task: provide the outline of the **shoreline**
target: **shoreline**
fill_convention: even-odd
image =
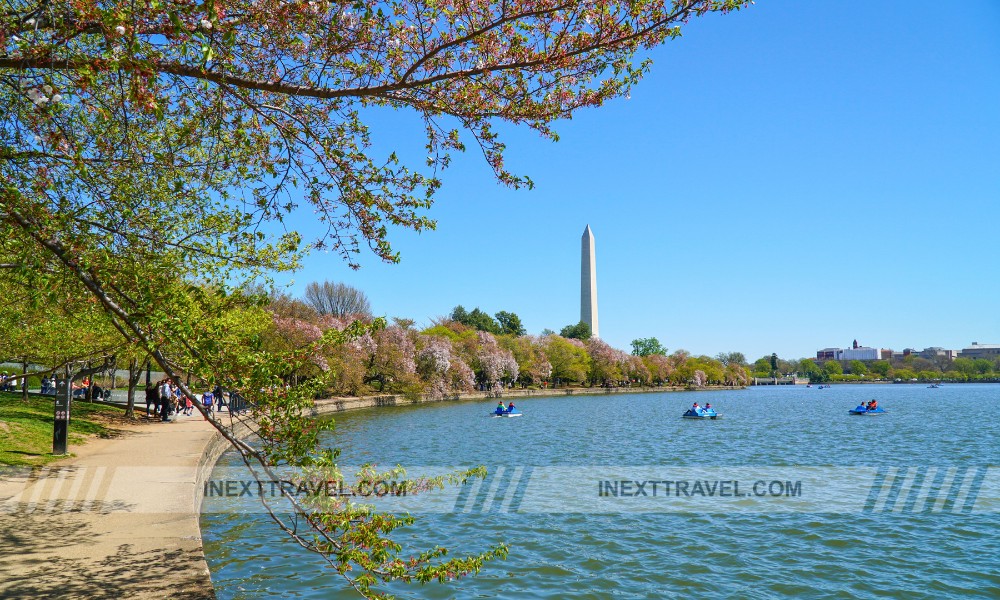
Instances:
[[[43,467],[27,468],[3,467],[0,483],[0,518],[7,542],[0,551],[0,597],[56,597],[119,600],[123,598],[179,598],[193,600],[216,598],[205,555],[200,524],[203,485],[222,455],[231,445],[213,426],[195,416],[168,423],[144,421],[122,426],[123,436],[109,439],[95,438],[72,448],[74,456],[60,459]],[[497,400],[485,392],[471,392],[438,399],[421,398],[415,401],[393,394],[317,400],[311,413],[314,417],[347,411],[431,403]],[[692,390],[677,386],[629,388],[559,388],[550,390],[504,389],[502,399],[746,389],[721,386]],[[238,437],[249,435],[249,429],[235,432]]]
[[[38,468],[3,468],[4,479],[0,480],[0,516],[7,542],[0,551],[0,597],[136,598],[181,598],[195,600],[216,598],[204,552],[200,523],[203,486],[222,454],[231,447],[228,441],[208,423],[195,416],[166,424],[144,420],[124,427],[125,436],[109,439],[96,438],[73,448],[75,455]],[[348,411],[445,402],[497,401],[486,392],[472,392],[436,399],[420,398],[416,400],[393,394],[316,400],[311,415],[320,416]],[[664,387],[521,389],[504,390],[502,400],[587,395],[743,390],[749,387],[711,386],[694,390],[679,386]],[[243,438],[250,433],[246,428],[235,435]]]
[[[504,390],[502,396],[491,396],[488,392],[481,391],[451,394],[441,398],[433,399],[422,396],[416,399],[408,398],[401,394],[386,394],[366,396],[334,397],[316,400],[311,416],[319,416],[353,410],[406,406],[446,402],[462,402],[480,400],[491,401],[514,399],[591,395],[607,395],[688,392],[735,391],[749,389],[750,386],[709,386],[693,389],[683,386],[644,386],[646,387],[584,388],[527,389],[514,389]]]
[[[145,421],[123,427],[127,435],[110,439],[97,438],[72,448],[76,455],[36,468],[3,468],[4,478],[0,482],[0,519],[8,541],[0,551],[0,597],[139,598],[182,598],[195,600],[216,598],[204,552],[200,523],[203,486],[222,454],[231,447],[228,441],[208,423],[195,416],[167,424]],[[328,398],[315,401],[311,416],[323,416],[351,410],[409,406],[441,402],[462,402],[578,396],[741,390],[751,387],[711,386],[695,389],[682,386],[659,387],[508,389],[498,398],[481,391],[451,395],[438,399],[411,399],[399,394]],[[249,429],[235,431],[238,437],[249,435]]]

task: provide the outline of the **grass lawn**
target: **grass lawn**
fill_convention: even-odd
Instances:
[[[32,466],[45,464],[62,457],[52,455],[54,408],[54,400],[50,397],[31,396],[27,403],[22,402],[20,393],[0,392],[0,465]],[[83,444],[90,436],[110,437],[115,435],[114,423],[122,418],[123,412],[122,408],[74,400],[71,406],[71,419],[69,429],[69,446]]]

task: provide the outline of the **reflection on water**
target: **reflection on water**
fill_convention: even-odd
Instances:
[[[430,598],[566,598],[729,596],[742,597],[1000,597],[1000,512],[871,512],[861,501],[856,510],[808,512],[738,513],[729,512],[628,514],[479,512],[420,515],[416,525],[395,536],[415,551],[439,544],[457,553],[475,552],[501,540],[512,546],[508,560],[489,564],[481,575],[447,585],[393,586],[390,591]],[[377,462],[382,465],[516,465],[554,468],[610,465],[719,468],[816,466],[891,471],[893,467],[928,467],[925,472],[951,472],[995,463],[1000,450],[999,385],[954,385],[933,389],[908,384],[817,388],[758,388],[744,391],[521,399],[522,419],[488,419],[491,401],[353,412],[338,416],[334,443],[342,448],[345,463]],[[202,521],[206,552],[220,598],[264,598],[278,595],[296,598],[356,597],[315,558],[300,549],[259,514],[206,514]],[[679,416],[692,401],[711,402],[725,417],[711,422],[682,420]],[[889,413],[878,417],[851,417],[846,410],[874,396]],[[981,496],[978,504],[996,506],[996,499]],[[956,419],[957,409],[977,417]],[[578,493],[597,495],[589,486]]]

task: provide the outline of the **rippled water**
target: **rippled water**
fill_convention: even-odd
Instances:
[[[456,553],[474,552],[501,540],[512,546],[508,560],[490,563],[479,576],[444,585],[393,586],[391,592],[420,598],[630,598],[712,596],[751,597],[899,598],[1000,597],[1000,510],[962,513],[960,501],[953,510],[896,512],[864,510],[864,496],[854,510],[841,512],[733,512],[722,508],[696,513],[660,512],[637,514],[475,512],[419,515],[416,525],[396,537],[414,552],[440,543]],[[1000,385],[947,385],[935,390],[921,385],[842,386],[829,388],[765,387],[733,392],[677,393],[516,400],[526,415],[518,419],[489,419],[492,402],[451,403],[339,414],[333,443],[342,448],[344,463],[376,462],[382,465],[526,465],[545,468],[646,465],[713,468],[830,466],[886,469],[892,467],[967,468],[996,464],[1000,449]],[[204,514],[202,524],[206,554],[220,598],[351,598],[341,579],[328,573],[319,561],[290,542],[261,514]],[[709,423],[678,418],[692,401],[711,402],[725,417]],[[874,396],[889,413],[878,417],[851,417],[846,410]],[[578,493],[597,495],[589,486]]]

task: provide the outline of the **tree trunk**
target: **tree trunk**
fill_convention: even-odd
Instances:
[[[129,362],[128,386],[126,412],[125,414],[126,418],[134,418],[134,410],[135,392],[136,386],[142,372],[137,358],[131,358]]]
[[[22,361],[22,369],[23,379],[21,383],[22,391],[22,401],[27,402],[28,398],[28,366],[29,366],[27,361]]]

